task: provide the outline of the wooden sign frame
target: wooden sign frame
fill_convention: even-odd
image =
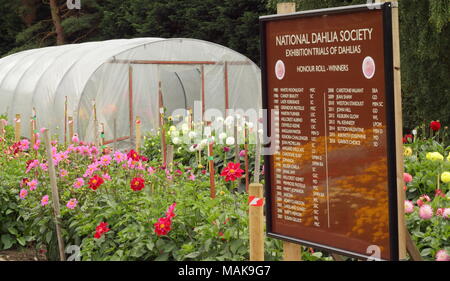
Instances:
[[[403,174],[402,156],[399,152],[398,137],[398,132],[401,132],[401,111],[401,97],[398,89],[400,81],[394,78],[394,69],[399,70],[397,65],[394,66],[394,56],[398,56],[394,52],[398,42],[396,42],[398,34],[393,34],[393,24],[398,28],[397,23],[393,23],[393,13],[393,8],[397,8],[396,4],[389,2],[331,8],[300,12],[282,15],[273,15],[260,17],[261,54],[262,87],[263,109],[269,109],[267,72],[266,47],[266,23],[271,21],[329,15],[334,14],[366,11],[368,12],[374,9],[382,10],[383,16],[384,55],[385,89],[386,133],[387,174],[389,216],[389,232],[390,260],[397,260],[404,258],[402,243],[406,240],[404,236],[405,227],[399,217],[404,215],[402,207],[399,202],[398,188],[401,184],[401,177],[398,176]],[[337,254],[363,259],[371,258],[369,254],[365,255],[344,249],[300,239],[274,232],[272,226],[272,218],[273,214],[271,180],[273,169],[271,165],[271,155],[265,155],[265,188],[267,224],[266,230],[267,236]],[[266,135],[270,137],[271,127],[271,114],[267,113],[267,122],[264,126]],[[271,146],[267,143],[266,147]]]

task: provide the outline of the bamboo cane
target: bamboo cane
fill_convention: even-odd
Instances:
[[[5,120],[4,119],[0,119],[0,137],[4,138],[5,136],[5,128],[4,124]]]
[[[68,116],[68,120],[69,132],[69,143],[72,144],[73,144],[72,137],[73,139],[74,133],[74,127],[73,118],[72,116]]]
[[[139,116],[137,116],[136,119],[136,130],[135,128],[136,134],[136,143],[135,150],[138,154],[139,153],[141,145],[141,121]]]
[[[20,114],[16,114],[16,117],[14,121],[15,123],[15,142],[16,142],[20,141],[21,135],[21,116]]]
[[[50,178],[50,182],[52,193],[53,208],[56,226],[56,231],[58,243],[60,259],[61,261],[65,261],[65,257],[64,250],[65,249],[64,242],[62,237],[61,224],[60,208],[59,197],[56,179],[56,174],[53,159],[52,150],[49,132],[48,130],[45,130],[44,133],[45,142],[47,154],[47,158],[48,168]]]

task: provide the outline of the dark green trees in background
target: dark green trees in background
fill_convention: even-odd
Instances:
[[[259,64],[259,37],[258,16],[276,13],[276,3],[280,0],[81,0],[82,6],[81,10],[69,10],[66,5],[66,0],[58,0],[65,43],[73,43],[120,38],[151,37],[162,37],[166,38],[181,37],[197,38],[227,46],[245,55]],[[409,129],[422,122],[438,118],[445,124],[450,124],[449,59],[449,30],[450,0],[400,0],[402,75],[402,86],[404,102],[404,126]],[[48,1],[36,0],[0,0],[0,57],[22,50],[48,46],[56,44],[56,35]],[[296,0],[299,10],[304,10],[346,5],[367,3],[367,0]]]
[[[400,16],[401,26],[401,55],[403,106],[405,125],[411,128],[424,120],[441,120],[447,127],[450,123],[450,27],[449,23],[450,15],[450,0],[405,0],[400,2],[401,12]]]

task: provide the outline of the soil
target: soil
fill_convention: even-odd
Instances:
[[[36,252],[37,251],[33,248],[25,248],[21,249],[1,251],[0,252],[0,262],[3,261],[45,261],[46,259],[45,254]]]

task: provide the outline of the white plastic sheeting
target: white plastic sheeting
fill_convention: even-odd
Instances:
[[[62,139],[64,134],[64,108],[66,97],[68,104],[68,115],[74,117],[75,132],[85,141],[93,141],[95,134],[93,104],[95,100],[98,123],[105,126],[105,138],[109,140],[113,139],[113,123],[116,119],[118,138],[130,136],[130,128],[133,124],[130,119],[130,110],[133,117],[140,116],[144,130],[157,129],[159,122],[159,84],[160,82],[164,104],[169,114],[178,109],[193,108],[195,100],[201,102],[204,95],[205,110],[216,109],[225,114],[225,104],[228,99],[228,109],[257,110],[261,108],[260,70],[254,63],[244,56],[228,48],[205,41],[189,39],[136,38],[84,43],[30,50],[11,55],[0,60],[0,114],[7,114],[12,121],[17,113],[22,115],[22,134],[28,138],[30,134],[29,122],[33,108],[36,108],[38,127],[49,128]]]

